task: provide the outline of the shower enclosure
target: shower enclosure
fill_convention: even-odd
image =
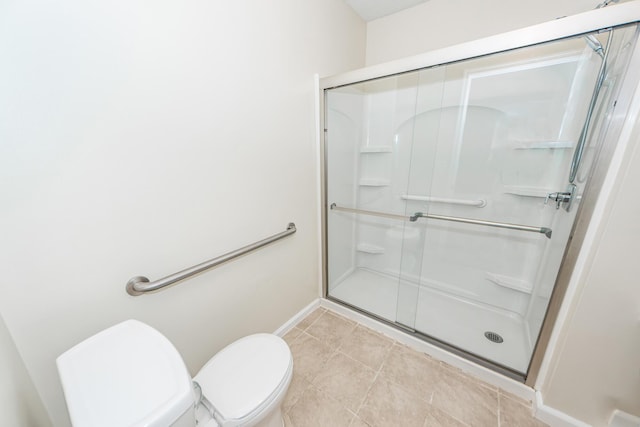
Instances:
[[[577,220],[584,216],[582,205],[598,195],[590,178],[598,162],[603,142],[615,133],[612,117],[625,111],[617,100],[638,37],[635,23],[484,54],[374,78],[338,84],[324,82],[325,296],[361,311],[516,378],[525,379],[554,289]]]

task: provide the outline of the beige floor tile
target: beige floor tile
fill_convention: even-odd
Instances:
[[[293,405],[297,402],[305,390],[309,387],[311,383],[302,376],[298,374],[294,374],[290,384],[286,395],[284,400],[282,406],[283,411],[286,412],[290,410]]]
[[[433,395],[432,405],[459,420],[470,425],[485,426],[498,426],[498,392],[482,385],[479,381],[452,371],[443,369],[440,377],[436,383],[436,389]]]
[[[350,320],[328,311],[323,314],[312,324],[304,331],[310,335],[311,335],[333,348],[337,348],[341,344],[343,339],[351,333],[356,326],[356,322]]]
[[[353,415],[337,401],[319,390],[315,386],[310,386],[305,391],[298,401],[294,405],[288,413],[289,418],[293,427],[348,427],[352,421]]]
[[[531,406],[525,401],[521,399],[514,400],[501,393],[500,398],[500,409],[499,414],[501,427],[540,427],[546,426],[548,425],[534,418],[532,413]]]
[[[311,382],[318,373],[322,371],[326,362],[333,354],[334,350],[308,334],[302,332],[290,347],[293,355],[294,363],[294,375],[299,375]]]
[[[326,312],[326,309],[319,307],[312,312],[299,322],[296,326],[296,327],[301,329],[304,330],[314,322],[323,314]]]
[[[285,335],[294,357],[294,376],[283,405],[285,427],[327,426],[364,427],[392,426],[447,427],[477,426],[524,427],[542,427],[546,425],[532,417],[530,403],[479,380],[460,370],[407,347],[350,320],[321,308],[316,310]]]
[[[301,328],[294,327],[283,336],[283,338],[287,343],[290,347],[292,344],[294,340],[304,332]]]
[[[433,405],[429,405],[429,409],[425,420],[424,427],[466,427],[467,425],[456,419],[451,416],[443,411],[442,411],[437,408],[433,407]]]
[[[481,380],[467,373],[461,369],[448,364],[444,362],[440,362],[441,367],[442,367],[464,377],[476,382],[484,387],[495,391],[499,391],[498,387]]]
[[[283,421],[284,427],[294,427],[294,426],[290,418],[288,413],[284,413],[283,416]]]
[[[428,403],[403,389],[398,386],[378,377],[374,383],[357,415],[363,421],[371,426],[378,427],[398,426],[409,427],[415,426],[422,427],[428,412]]]
[[[376,372],[357,361],[337,351],[326,364],[324,369],[314,379],[313,384],[327,394],[339,401],[348,409],[356,413],[363,401],[375,378]]]
[[[530,400],[526,400],[515,395],[505,391],[506,390],[498,389],[500,397],[501,400],[504,397],[508,398],[523,405],[530,407],[532,407],[532,403]]]
[[[370,425],[366,423],[356,416],[355,415],[349,427],[370,427]]]
[[[424,400],[429,401],[434,390],[436,383],[440,377],[442,369],[437,361],[424,354],[411,349],[402,345],[394,344],[390,350],[387,358],[382,366],[380,374],[383,378],[400,386],[409,392],[414,394]]]
[[[360,325],[359,325],[343,340],[340,351],[361,362],[371,368],[377,371],[380,369],[388,353],[392,346],[394,341],[391,339]]]

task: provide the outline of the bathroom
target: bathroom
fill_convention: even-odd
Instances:
[[[212,354],[237,338],[258,331],[274,331],[322,294],[319,151],[316,134],[314,75],[327,76],[594,9],[600,1],[571,0],[520,4],[433,0],[384,18],[366,22],[342,0],[272,2],[246,1],[169,3],[112,3],[68,1],[63,4],[9,1],[0,15],[1,93],[0,159],[3,176],[1,313],[8,334],[2,345],[20,355],[11,362],[23,367],[34,388],[18,401],[41,403],[53,425],[69,425],[55,366],[55,358],[82,339],[130,317],[154,325],[176,345],[191,370],[197,370]],[[575,294],[566,311],[550,369],[541,389],[546,405],[585,423],[598,425],[614,408],[638,402],[638,288],[634,285],[638,203],[633,197],[640,161],[637,151],[629,149],[610,192],[583,263],[588,266],[576,279]],[[140,274],[155,279],[280,231],[293,221],[298,230],[293,237],[151,296],[131,297],[123,290],[127,279]],[[8,398],[0,413],[11,414],[15,407]],[[628,316],[635,316],[635,325],[623,323]]]

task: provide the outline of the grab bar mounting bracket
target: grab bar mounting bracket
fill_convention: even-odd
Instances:
[[[135,285],[139,283],[149,283],[150,281],[147,277],[141,276],[136,276],[134,277],[130,278],[126,285],[126,290],[129,295],[136,296],[141,295],[145,292],[138,291],[135,286]]]

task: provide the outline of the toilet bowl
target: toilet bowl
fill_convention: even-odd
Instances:
[[[269,334],[255,334],[240,339],[229,345],[212,357],[192,379],[180,355],[168,339],[150,326],[135,320],[128,320],[105,330],[81,342],[58,357],[57,366],[73,427],[143,427],[231,427],[240,426],[281,427],[283,423],[280,407],[291,381],[293,365],[290,349],[282,338]]]

